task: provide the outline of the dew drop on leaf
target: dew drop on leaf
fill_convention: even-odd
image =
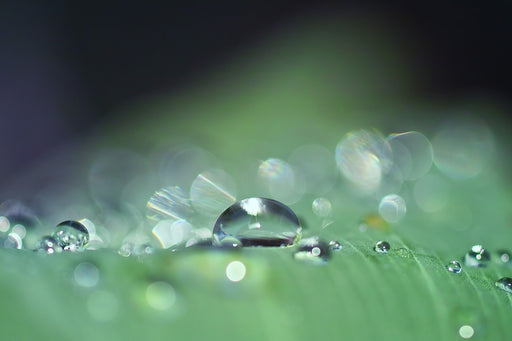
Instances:
[[[389,243],[385,241],[378,241],[375,246],[374,249],[377,253],[388,253],[388,252],[390,249],[391,248]]]

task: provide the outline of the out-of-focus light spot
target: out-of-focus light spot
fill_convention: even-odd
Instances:
[[[6,232],[8,231],[10,227],[10,223],[8,218],[4,216],[0,216],[0,232]]]
[[[363,217],[362,221],[359,225],[359,229],[361,232],[365,232],[368,228],[372,229],[381,230],[381,231],[388,232],[390,229],[389,225],[387,221],[383,219],[381,215],[374,213],[370,213]]]
[[[167,310],[175,304],[176,300],[176,294],[174,289],[169,283],[161,281],[157,281],[150,284],[146,289],[146,299],[149,306],[156,310],[162,311]]]
[[[336,160],[338,167],[344,176],[354,185],[360,194],[370,194],[374,192],[379,188],[383,176],[388,173],[392,166],[392,151],[388,141],[382,135],[376,131],[371,131],[362,130],[347,134],[339,143],[336,148]]]
[[[326,217],[330,215],[332,207],[331,203],[328,199],[321,197],[320,198],[316,198],[312,203],[312,209],[314,214],[320,217]]]
[[[429,140],[422,134],[415,131],[397,134],[392,134],[387,138],[393,151],[393,161],[396,167],[400,169],[402,175],[405,180],[415,180],[425,175],[432,166],[433,158],[433,149]]]
[[[239,261],[232,261],[227,265],[225,273],[226,273],[226,277],[232,282],[239,282],[244,279],[244,278],[246,274],[246,269],[245,264]]]
[[[390,194],[384,197],[383,197],[379,205],[379,213],[382,217],[382,218],[388,222],[397,222],[405,216],[406,212],[406,205],[405,201],[401,196],[394,194]]]
[[[459,334],[462,338],[467,339],[469,339],[473,337],[474,335],[474,330],[472,326],[468,325],[464,325],[459,328]]]
[[[236,201],[236,186],[231,176],[222,170],[218,169],[212,169],[199,174],[193,182],[190,189],[190,199],[193,206],[199,214],[205,216],[216,217]]]
[[[324,147],[319,145],[306,145],[300,147],[293,152],[289,159],[289,163],[295,172],[296,179],[304,189],[304,192],[319,195],[325,194],[332,189],[337,179],[338,173],[331,152]]]
[[[450,186],[449,183],[439,176],[427,174],[427,175],[417,181],[414,186],[413,191],[414,197],[417,204],[424,212],[435,212],[444,208],[447,204],[449,197]]]
[[[12,229],[12,233],[13,233],[17,234],[22,240],[26,235],[26,229],[23,225],[19,224],[15,224]]]
[[[151,197],[147,203],[147,218],[156,221],[168,219],[188,219],[193,213],[189,200],[181,188],[177,186],[173,187],[167,187],[157,190]]]
[[[84,262],[79,264],[75,267],[73,275],[74,275],[74,279],[77,284],[82,287],[89,288],[96,286],[98,284],[100,277],[100,273],[98,269],[94,264],[88,262]]]
[[[293,167],[283,160],[275,158],[270,158],[260,163],[257,174],[259,181],[273,199],[277,200],[289,205],[295,203],[302,197],[304,190],[297,178]]]
[[[153,234],[157,239],[163,248],[168,248],[186,241],[193,236],[193,226],[185,220],[179,220],[175,221],[171,220],[162,220],[155,225],[152,231]]]
[[[469,179],[478,175],[489,162],[494,149],[494,142],[493,135],[489,128],[484,123],[464,120],[465,121],[457,121],[445,126],[437,133],[432,142],[434,150],[434,161],[437,167],[445,174],[454,179],[459,180]]]
[[[119,312],[119,301],[115,295],[107,291],[100,290],[96,290],[88,297],[87,304],[87,309],[92,318],[98,321],[105,322],[110,321],[116,318]]]

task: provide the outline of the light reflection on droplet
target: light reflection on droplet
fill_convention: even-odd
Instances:
[[[22,249],[23,245],[23,242],[19,235],[14,233],[9,233],[6,238],[2,240],[2,244],[0,247],[6,248],[17,249]]]
[[[321,197],[315,199],[312,204],[312,209],[314,214],[320,217],[326,217],[330,215],[332,207],[331,203],[328,199]]]
[[[296,202],[303,196],[303,188],[297,180],[295,172],[292,166],[283,160],[276,158],[270,158],[260,163],[257,174],[259,182],[261,183],[271,197],[288,205]]]
[[[190,189],[190,199],[193,206],[199,214],[212,217],[217,217],[219,214],[236,201],[236,186],[230,175],[219,169],[212,169],[199,174],[193,182]]]
[[[379,205],[379,213],[382,217],[382,218],[388,222],[397,222],[401,220],[405,216],[406,212],[406,205],[405,201],[401,196],[394,194],[390,194],[384,197],[383,197]]]
[[[147,203],[147,218],[156,221],[168,219],[188,219],[193,213],[193,212],[188,199],[183,191],[180,187],[174,186],[176,187],[167,187],[157,190],[152,196]]]
[[[340,141],[336,148],[336,160],[338,167],[342,173],[356,188],[362,194],[369,194],[374,192],[380,185],[383,175],[388,173],[392,166],[392,153],[391,148],[388,142],[381,134],[376,131],[370,131],[363,130],[349,133]]]
[[[0,232],[6,232],[8,231],[10,227],[10,223],[8,218],[4,216],[0,216]]]
[[[448,202],[450,189],[450,185],[446,180],[436,175],[428,174],[416,181],[413,190],[414,198],[417,204],[423,211],[431,213],[432,212],[436,212],[444,208]]]
[[[494,141],[492,133],[484,122],[464,120],[457,120],[444,126],[437,134],[432,141],[434,149],[434,161],[437,167],[445,174],[454,179],[462,180],[471,178],[479,174],[489,161],[494,149]]]
[[[225,271],[226,275],[227,278],[232,282],[239,282],[244,279],[244,278],[246,274],[246,269],[245,264],[239,261],[231,261],[227,266]]]
[[[75,267],[73,274],[76,284],[82,287],[89,288],[96,286],[98,284],[100,277],[100,273],[98,269],[94,264],[87,262],[82,262]]]
[[[462,338],[466,339],[470,339],[474,334],[474,330],[472,326],[468,325],[464,325],[459,328],[459,334]]]
[[[174,289],[169,283],[161,281],[157,281],[152,283],[147,286],[145,295],[148,305],[152,308],[156,310],[162,311],[167,310],[175,304],[176,300],[176,294]]]
[[[105,322],[110,321],[116,318],[119,312],[119,301],[115,295],[107,291],[101,290],[97,290],[89,295],[87,302],[87,309],[92,318],[96,320],[101,322]]]
[[[186,241],[193,236],[193,226],[185,220],[179,220],[175,221],[171,220],[162,220],[155,225],[152,231],[153,234],[157,239],[163,248],[168,248]]]
[[[317,195],[321,195],[327,193],[334,185],[338,175],[335,163],[332,156],[332,152],[329,152],[325,147],[318,145],[306,145],[300,147],[293,152],[288,161],[300,179],[298,179],[302,184],[305,192]]]
[[[393,160],[395,164],[400,170],[405,180],[415,180],[425,175],[432,166],[433,158],[433,149],[429,140],[422,134],[416,131],[405,132],[407,133],[392,134],[387,138],[393,151]]]

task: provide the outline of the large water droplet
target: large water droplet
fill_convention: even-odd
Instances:
[[[61,246],[58,243],[52,236],[44,236],[39,242],[37,246],[36,247],[35,251],[39,251],[44,252],[48,254],[60,253],[62,250]]]
[[[396,194],[389,194],[382,198],[379,205],[379,213],[382,217],[382,218],[388,222],[397,222],[405,216],[406,212],[406,204],[404,199],[400,196]]]
[[[503,277],[495,282],[495,286],[504,291],[512,294],[512,278],[507,277]]]
[[[374,251],[375,251],[378,253],[388,253],[390,249],[391,248],[389,243],[385,241],[378,241],[374,247]]]
[[[480,245],[475,245],[473,246],[472,246],[471,250],[467,252],[464,258],[464,261],[465,265],[469,266],[478,267],[482,267],[486,266],[486,263],[488,263],[490,259],[490,253],[486,250]]]
[[[456,261],[451,261],[446,265],[446,269],[451,272],[457,274],[461,272],[462,271],[462,267],[460,263]]]
[[[325,242],[321,240],[317,237],[312,237],[301,240],[298,244],[297,249],[294,254],[295,259],[309,263],[322,265],[326,263],[329,259],[331,255],[330,246]]]
[[[248,198],[235,203],[223,212],[216,221],[213,231],[213,246],[222,246],[225,238],[229,237],[241,242],[243,246],[275,246],[292,245],[296,240],[300,239],[302,229],[298,219],[294,212],[285,205],[275,200],[262,198]]]
[[[84,247],[88,242],[89,238],[89,234],[87,230],[84,225],[76,221],[65,221],[59,224],[58,224],[53,235],[58,244],[66,251],[82,251]]]

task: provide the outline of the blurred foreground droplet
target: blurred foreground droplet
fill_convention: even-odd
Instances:
[[[320,217],[326,217],[330,215],[332,207],[331,203],[328,199],[320,197],[315,199],[312,204],[312,209],[314,214]]]
[[[260,163],[257,175],[260,183],[271,197],[287,204],[292,204],[298,201],[303,195],[303,185],[299,182],[292,166],[283,160],[275,158],[270,158]]]
[[[473,245],[470,251],[467,252],[464,257],[464,261],[465,265],[475,267],[484,267],[489,262],[490,258],[490,253],[486,250],[480,245]]]
[[[222,213],[215,224],[213,231],[213,246],[222,246],[225,238],[238,240],[244,246],[276,246],[291,245],[300,238],[302,229],[298,219],[294,212],[285,205],[275,200],[262,198],[250,198],[239,201],[231,206]]]
[[[156,221],[168,219],[187,219],[194,213],[190,205],[189,200],[185,195],[181,188],[176,186],[177,187],[167,187],[156,191],[147,203],[147,218]]]
[[[246,274],[246,269],[245,264],[239,261],[232,261],[227,265],[225,273],[226,273],[226,277],[232,282],[239,282],[244,279],[244,278]]]
[[[382,198],[379,205],[379,213],[382,217],[382,218],[388,222],[397,222],[405,216],[406,212],[406,204],[404,199],[398,195],[394,194],[390,194]]]

